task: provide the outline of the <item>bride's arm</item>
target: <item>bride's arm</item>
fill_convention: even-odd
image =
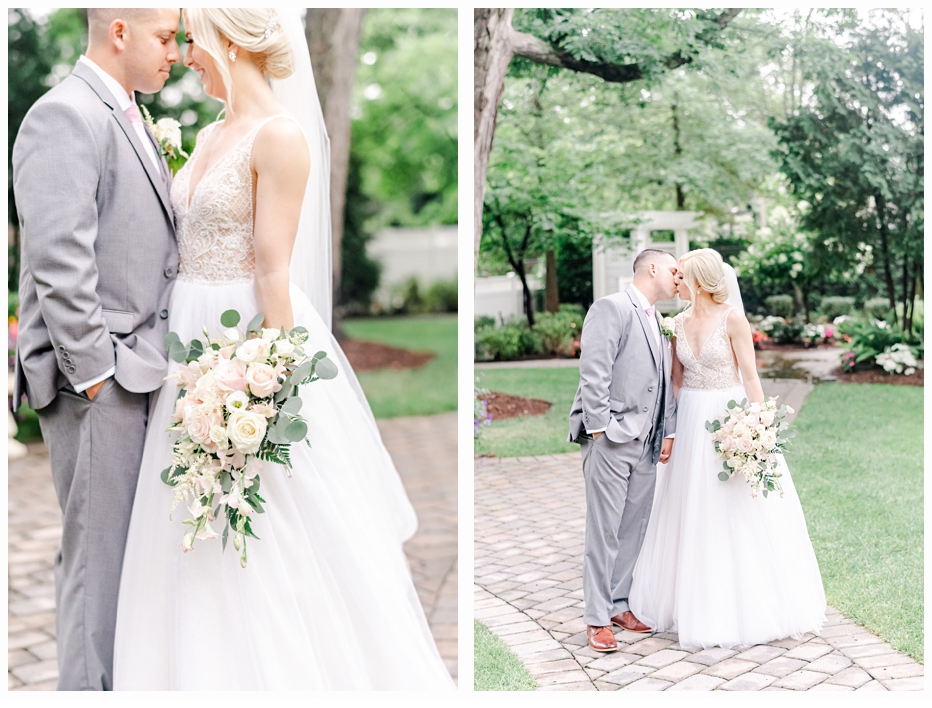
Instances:
[[[310,159],[305,139],[299,127],[290,120],[274,120],[260,130],[253,148],[253,167],[256,173],[255,244],[256,267],[254,288],[259,309],[265,316],[264,327],[292,329],[294,325],[289,289],[290,279],[289,268],[309,172]]]
[[[763,402],[764,395],[757,371],[751,329],[748,321],[738,310],[733,310],[728,314],[727,329],[740,373],[749,398],[749,402]]]
[[[671,341],[672,342],[671,351],[672,356],[671,365],[671,380],[674,396],[678,397],[679,392],[683,382],[683,366],[676,354],[676,349],[678,340],[675,336]]]

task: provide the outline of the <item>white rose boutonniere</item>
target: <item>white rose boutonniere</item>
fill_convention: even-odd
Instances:
[[[181,124],[175,119],[168,117],[163,117],[155,122],[145,105],[140,106],[146,124],[160,146],[162,154],[170,161],[175,161],[181,158],[187,159],[189,155],[182,149],[182,141]]]
[[[674,328],[675,326],[674,319],[670,317],[663,317],[660,321],[660,326],[662,334],[668,338],[668,339],[672,339],[674,336]]]

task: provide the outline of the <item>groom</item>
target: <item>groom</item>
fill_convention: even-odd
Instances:
[[[612,624],[634,632],[650,631],[627,607],[633,570],[646,530],[653,499],[657,461],[666,462],[672,451],[675,423],[675,401],[670,383],[671,348],[660,328],[654,302],[674,297],[677,260],[668,252],[647,248],[635,258],[633,283],[624,291],[598,299],[590,308],[585,319],[581,338],[580,383],[569,418],[569,441],[581,444],[587,504],[583,585],[588,642],[594,651],[609,652],[617,650]]]
[[[158,146],[143,125],[133,92],[153,93],[162,89],[172,64],[181,59],[175,39],[179,26],[179,9],[88,9],[88,53],[79,59],[72,74],[37,101],[24,119],[13,149],[13,185],[22,241],[21,312],[13,404],[18,408],[24,394],[38,415],[63,516],[62,543],[55,559],[58,690],[111,690],[118,589],[126,537],[142,454],[151,392],[159,388],[166,373],[163,339],[167,332],[168,300],[179,262],[169,194],[169,171]]]

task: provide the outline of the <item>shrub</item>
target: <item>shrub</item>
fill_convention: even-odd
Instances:
[[[455,278],[450,281],[438,281],[431,285],[424,298],[426,311],[430,312],[445,313],[445,312],[452,313],[458,311],[458,292],[457,281]]]
[[[820,305],[820,313],[827,318],[828,321],[834,321],[835,318],[843,315],[850,316],[855,312],[854,297],[828,296],[822,298]]]
[[[540,336],[531,330],[523,323],[509,323],[499,327],[486,327],[477,329],[475,336],[475,357],[477,361],[512,360],[529,355],[539,354],[541,350]]]
[[[538,315],[533,330],[540,336],[541,346],[543,353],[561,356],[572,356],[575,352],[574,342],[578,340],[581,332],[584,315],[582,307],[577,305],[561,305],[557,313],[542,313]]]
[[[805,325],[804,321],[800,318],[793,318],[782,322],[775,322],[772,327],[770,336],[779,343],[784,344],[801,343]]]
[[[872,298],[866,301],[864,307],[864,312],[866,317],[871,320],[887,320],[892,309],[889,304],[889,299],[884,297]]]
[[[8,317],[12,317],[16,316],[19,305],[19,297],[18,292],[12,291],[8,291]]]
[[[496,321],[494,317],[484,315],[480,315],[475,318],[474,323],[474,332],[478,332],[479,330],[485,327],[495,327]]]
[[[846,346],[847,352],[854,355],[847,357],[848,369],[853,370],[860,365],[864,366],[873,365],[877,357],[895,345],[905,343],[905,338],[898,327],[894,327],[881,320],[847,322],[839,326],[840,331],[851,339]]]
[[[773,295],[766,298],[766,302],[767,310],[771,315],[779,317],[788,318],[792,317],[794,313],[794,307],[793,298],[788,295]]]

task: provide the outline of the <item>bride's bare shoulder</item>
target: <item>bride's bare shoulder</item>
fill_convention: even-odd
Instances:
[[[286,117],[271,120],[260,128],[253,146],[253,159],[257,172],[265,170],[280,171],[292,178],[299,178],[303,172],[305,181],[309,172],[310,160],[308,146],[303,132],[296,122]]]

